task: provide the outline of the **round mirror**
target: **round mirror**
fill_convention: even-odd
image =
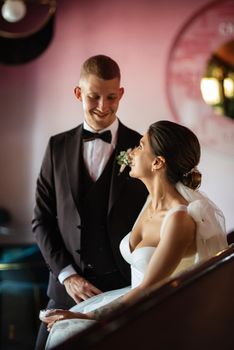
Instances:
[[[174,119],[192,129],[198,136],[202,143],[216,150],[230,155],[234,155],[234,151],[233,78],[233,70],[234,62],[233,57],[234,35],[234,0],[224,0],[222,1],[215,1],[202,8],[189,19],[181,29],[175,38],[168,57],[166,89],[169,104]]]

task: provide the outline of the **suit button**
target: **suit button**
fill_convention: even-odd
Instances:
[[[47,262],[46,265],[49,271],[52,272],[52,271],[49,264]]]

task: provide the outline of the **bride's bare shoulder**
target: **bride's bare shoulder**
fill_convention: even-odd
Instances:
[[[196,232],[196,224],[192,217],[191,217],[187,211],[182,210],[178,210],[173,213],[169,218],[164,230],[165,230],[165,235],[175,235],[177,239],[183,239],[187,240],[189,239],[193,239]]]

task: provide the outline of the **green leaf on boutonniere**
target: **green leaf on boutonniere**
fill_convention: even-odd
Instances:
[[[125,167],[130,165],[130,160],[129,155],[132,150],[132,148],[128,148],[130,149],[127,149],[127,151],[121,151],[117,157],[116,156],[117,162],[117,164],[121,165],[120,166],[119,174],[120,173],[122,173],[124,171]]]

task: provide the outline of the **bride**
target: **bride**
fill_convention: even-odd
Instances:
[[[132,230],[122,241],[120,245],[121,254],[131,266],[131,286],[117,290],[106,292],[90,298],[68,310],[47,310],[42,320],[48,324],[49,336],[47,341],[46,350],[50,348],[93,323],[107,316],[113,310],[123,308],[136,300],[146,289],[154,284],[187,268],[196,262],[207,259],[219,251],[227,247],[224,219],[222,212],[203,194],[197,190],[201,181],[201,174],[197,168],[200,158],[200,144],[195,134],[189,129],[176,123],[168,121],[158,121],[150,126],[147,133],[143,136],[138,147],[130,153],[130,176],[142,180],[149,192],[149,196]]]

